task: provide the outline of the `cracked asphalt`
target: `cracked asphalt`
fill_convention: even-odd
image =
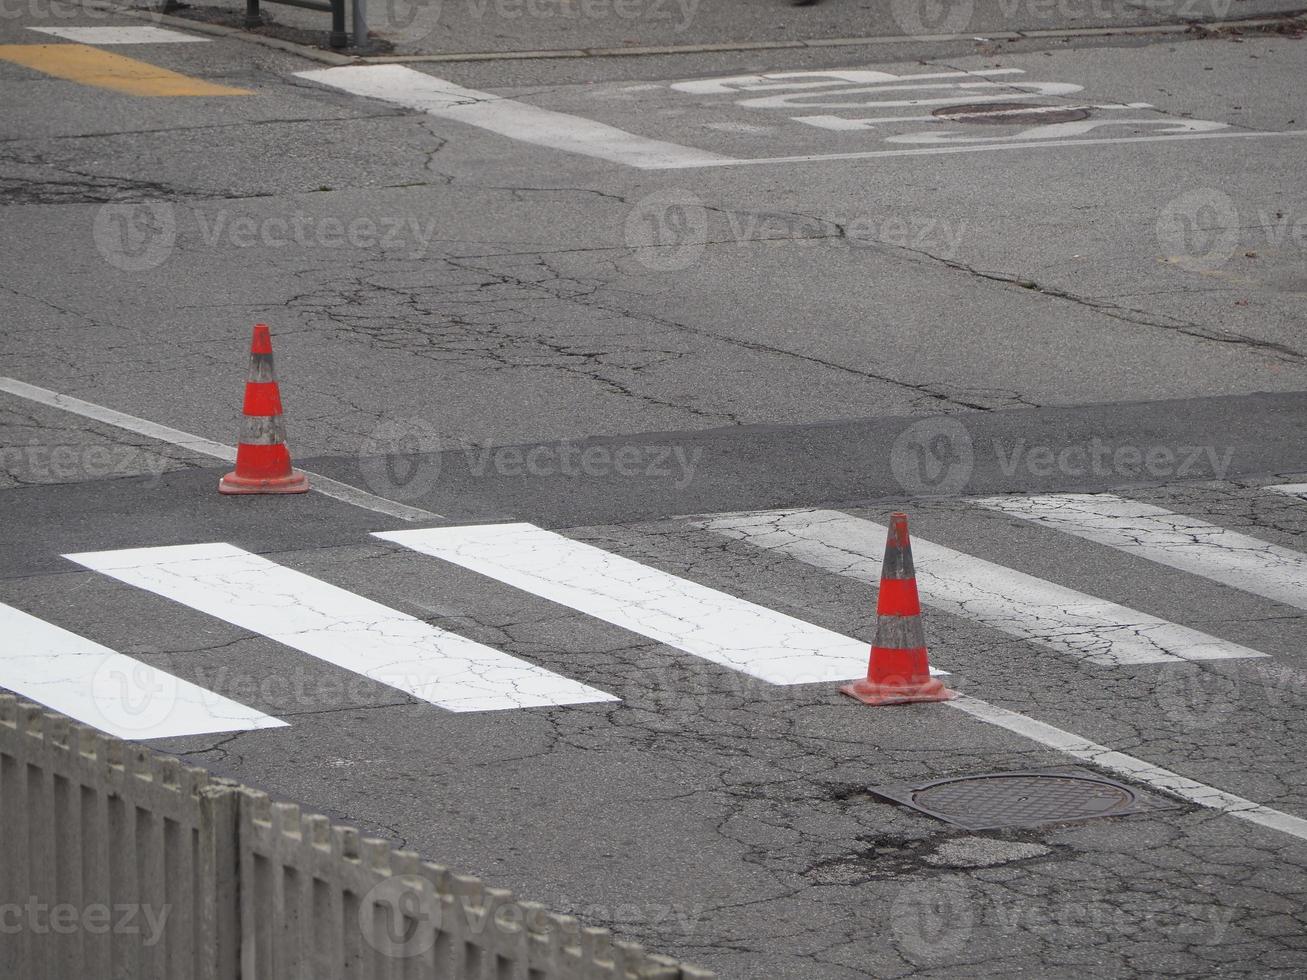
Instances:
[[[0,57],[0,376],[225,445],[236,443],[251,324],[270,324],[295,464],[432,515],[415,526],[524,522],[867,644],[876,635],[876,583],[790,554],[751,531],[784,519],[765,515],[713,531],[721,514],[832,511],[878,524],[906,509],[917,537],[1262,656],[1113,663],[1093,652],[1145,626],[1089,627],[1059,607],[1032,634],[973,610],[1003,590],[924,613],[932,663],[965,703],[870,708],[840,696],[834,683],[774,685],[531,591],[372,536],[416,524],[326,496],[225,498],[215,492],[220,462],[107,416],[0,386],[0,601],[287,722],[288,727],[152,740],[155,747],[417,850],[426,857],[735,980],[988,976],[1301,976],[1307,969],[1307,836],[1291,829],[1307,817],[1305,615],[1300,566],[1285,565],[1274,597],[977,503],[993,495],[1111,494],[1307,553],[1307,497],[1275,488],[1307,483],[1307,198],[1301,21],[1259,30],[913,41],[884,12],[828,0],[810,11],[721,4],[684,32],[649,28],[643,43],[755,46],[641,56],[451,61],[408,68],[504,102],[550,111],[551,128],[513,137],[296,76],[323,66],[298,53],[213,34],[205,44],[132,44],[106,50],[253,94],[227,98],[138,98],[40,73]],[[223,541],[620,699],[501,711],[451,711],[272,639],[71,562],[65,554]],[[1167,806],[1128,816],[973,832],[877,798],[870,789],[972,774],[1077,768],[1137,786]],[[472,15],[448,3],[439,22],[388,38],[397,52],[619,46],[631,32],[610,20],[563,27]],[[577,118],[728,161],[707,166],[639,167],[608,157],[549,146]],[[0,46],[49,42],[29,27],[141,25],[127,14],[36,5],[0,16]],[[958,33],[1095,25],[1025,5],[976,10]],[[1122,756],[1280,814],[1259,824],[1241,804],[1208,804],[1122,770]],[[1076,754],[983,718],[977,703],[1069,733],[1089,747]],[[1171,23],[1171,11],[1112,4],[1111,24]],[[760,48],[775,37],[874,37],[886,43]],[[1179,550],[1211,539],[1178,523],[1165,539]],[[924,73],[943,93],[884,94]],[[1270,2],[1236,4],[1226,17],[1292,12]],[[277,22],[305,30],[321,21],[277,7]],[[1154,540],[1126,520],[1114,530],[1128,546]],[[1015,114],[957,123],[957,106]]]

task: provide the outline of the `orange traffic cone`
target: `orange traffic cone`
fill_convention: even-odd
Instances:
[[[275,376],[269,328],[264,324],[256,324],[253,332],[249,378],[245,389],[243,430],[237,451],[235,470],[221,477],[219,491],[226,494],[269,493],[300,493],[309,490],[306,474],[292,468],[290,456],[285,443],[281,401]]]
[[[889,528],[877,603],[878,625],[871,652],[867,678],[841,687],[841,691],[865,703],[874,705],[949,700],[958,694],[930,676],[906,514],[894,513]]]

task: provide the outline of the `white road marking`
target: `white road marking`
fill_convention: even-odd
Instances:
[[[1054,147],[1068,147],[1201,139],[1294,137],[1307,135],[1307,131],[1257,132],[1223,130],[1219,132],[1184,132],[1137,136],[1030,140],[1017,142],[938,146],[757,158],[739,158],[640,136],[588,119],[465,88],[401,65],[340,66],[297,73],[299,77],[361,96],[377,99],[471,125],[517,140],[648,170],[666,170],[870,159]],[[789,82],[781,86],[760,87],[806,88],[804,83]],[[897,80],[896,76],[876,72],[842,74],[865,74]],[[813,86],[832,84],[821,80]]]
[[[741,100],[736,104],[753,109],[866,109],[913,108],[935,105],[944,106],[964,101],[971,104],[1011,102],[1015,100],[1067,96],[1083,91],[1083,86],[1073,83],[1012,81],[920,82],[916,79],[927,76],[903,76],[900,84],[881,84],[816,92],[798,91]],[[904,98],[884,99],[859,97],[907,91],[930,91],[944,93],[931,98]]]
[[[957,699],[944,703],[981,721],[1000,727],[1080,760],[1177,796],[1196,804],[1307,841],[1307,820],[1263,805],[1197,781],[1042,722],[963,694]]]
[[[375,533],[378,537],[459,565],[709,661],[777,685],[843,681],[865,677],[871,645],[526,523],[423,529]]]
[[[235,448],[67,395],[7,377],[0,377],[0,390],[38,403],[53,407],[204,455],[210,456],[233,464],[237,455]]]
[[[945,72],[925,73],[903,76],[876,70],[801,70],[689,80],[672,83],[670,89],[677,92],[702,95],[733,94],[762,91],[808,91],[816,89],[837,89],[843,86],[943,79],[984,79],[989,77],[1026,74],[1023,69],[1004,68],[967,71],[950,70]]]
[[[743,165],[769,165],[936,155],[949,154],[1041,149],[1055,147],[1072,147],[1194,140],[1216,140],[1220,139],[1298,137],[1307,136],[1307,130],[1268,132],[1256,132],[1224,130],[1216,132],[1187,132],[1144,136],[1080,138],[969,145],[927,146],[905,149],[860,151],[826,154],[811,154],[790,156],[734,159],[702,163],[689,163],[668,165],[668,169],[681,169]]]
[[[1307,555],[1166,509],[1108,494],[1067,494],[992,497],[975,501],[979,505],[1034,522],[1039,525],[1108,546],[1145,559],[1219,582],[1225,585],[1307,610]]]
[[[136,740],[285,727],[285,722],[206,690],[142,661],[117,652],[8,605],[0,604],[0,633],[5,637],[0,653],[0,686],[47,706],[78,721],[124,739]]]
[[[207,43],[210,39],[152,26],[106,26],[102,27],[28,27],[33,31],[55,36],[79,43],[98,46],[114,45],[170,43]]]
[[[234,463],[236,458],[235,448],[67,395],[7,377],[0,377],[0,391],[53,407],[229,463]],[[351,485],[305,470],[310,478],[310,489],[348,504],[408,521],[442,520],[441,515],[374,495]]]
[[[1077,659],[1106,666],[1185,660],[1204,660],[1264,657],[1263,653],[915,537],[912,541],[919,593],[924,603]],[[878,582],[887,530],[884,526],[833,510],[720,515],[695,522],[697,526],[762,548],[779,551],[811,565],[870,583]]]
[[[533,144],[644,169],[661,169],[715,165],[733,162],[731,157],[644,137],[581,117],[549,110],[480,91],[468,89],[401,65],[346,66],[296,73],[297,77],[366,97],[382,100]]]
[[[1108,118],[1033,125],[1008,136],[968,136],[961,130],[951,130],[898,134],[885,137],[887,143],[902,144],[945,145],[1042,141],[1076,137],[1098,129],[1112,127],[1155,127],[1158,134],[1207,133],[1226,130],[1230,124],[1209,121],[1148,118]]]
[[[1272,485],[1264,487],[1263,489],[1269,490],[1289,495],[1298,496],[1307,499],[1307,483],[1294,484]]]
[[[274,562],[224,542],[65,555],[72,561],[137,587],[142,588],[455,712],[463,712],[616,701],[615,697]]]

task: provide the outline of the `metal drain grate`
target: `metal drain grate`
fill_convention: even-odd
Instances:
[[[1106,778],[1086,770],[1072,768],[1055,770],[994,773],[937,780],[918,785],[873,787],[869,791],[878,797],[907,806],[948,823],[971,830],[984,830],[1025,827],[1169,809],[1179,805],[1167,799]]]
[[[1007,103],[983,103],[943,107],[933,110],[932,116],[951,122],[998,125],[1037,125],[1084,120],[1090,117],[1089,108],[1077,106],[1037,105],[1026,103]]]

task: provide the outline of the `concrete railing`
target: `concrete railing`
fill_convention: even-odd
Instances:
[[[713,974],[652,953],[562,916],[402,851],[267,796],[75,723],[42,707],[0,694],[0,976],[39,980],[127,977],[137,980],[613,980],[709,980]]]

